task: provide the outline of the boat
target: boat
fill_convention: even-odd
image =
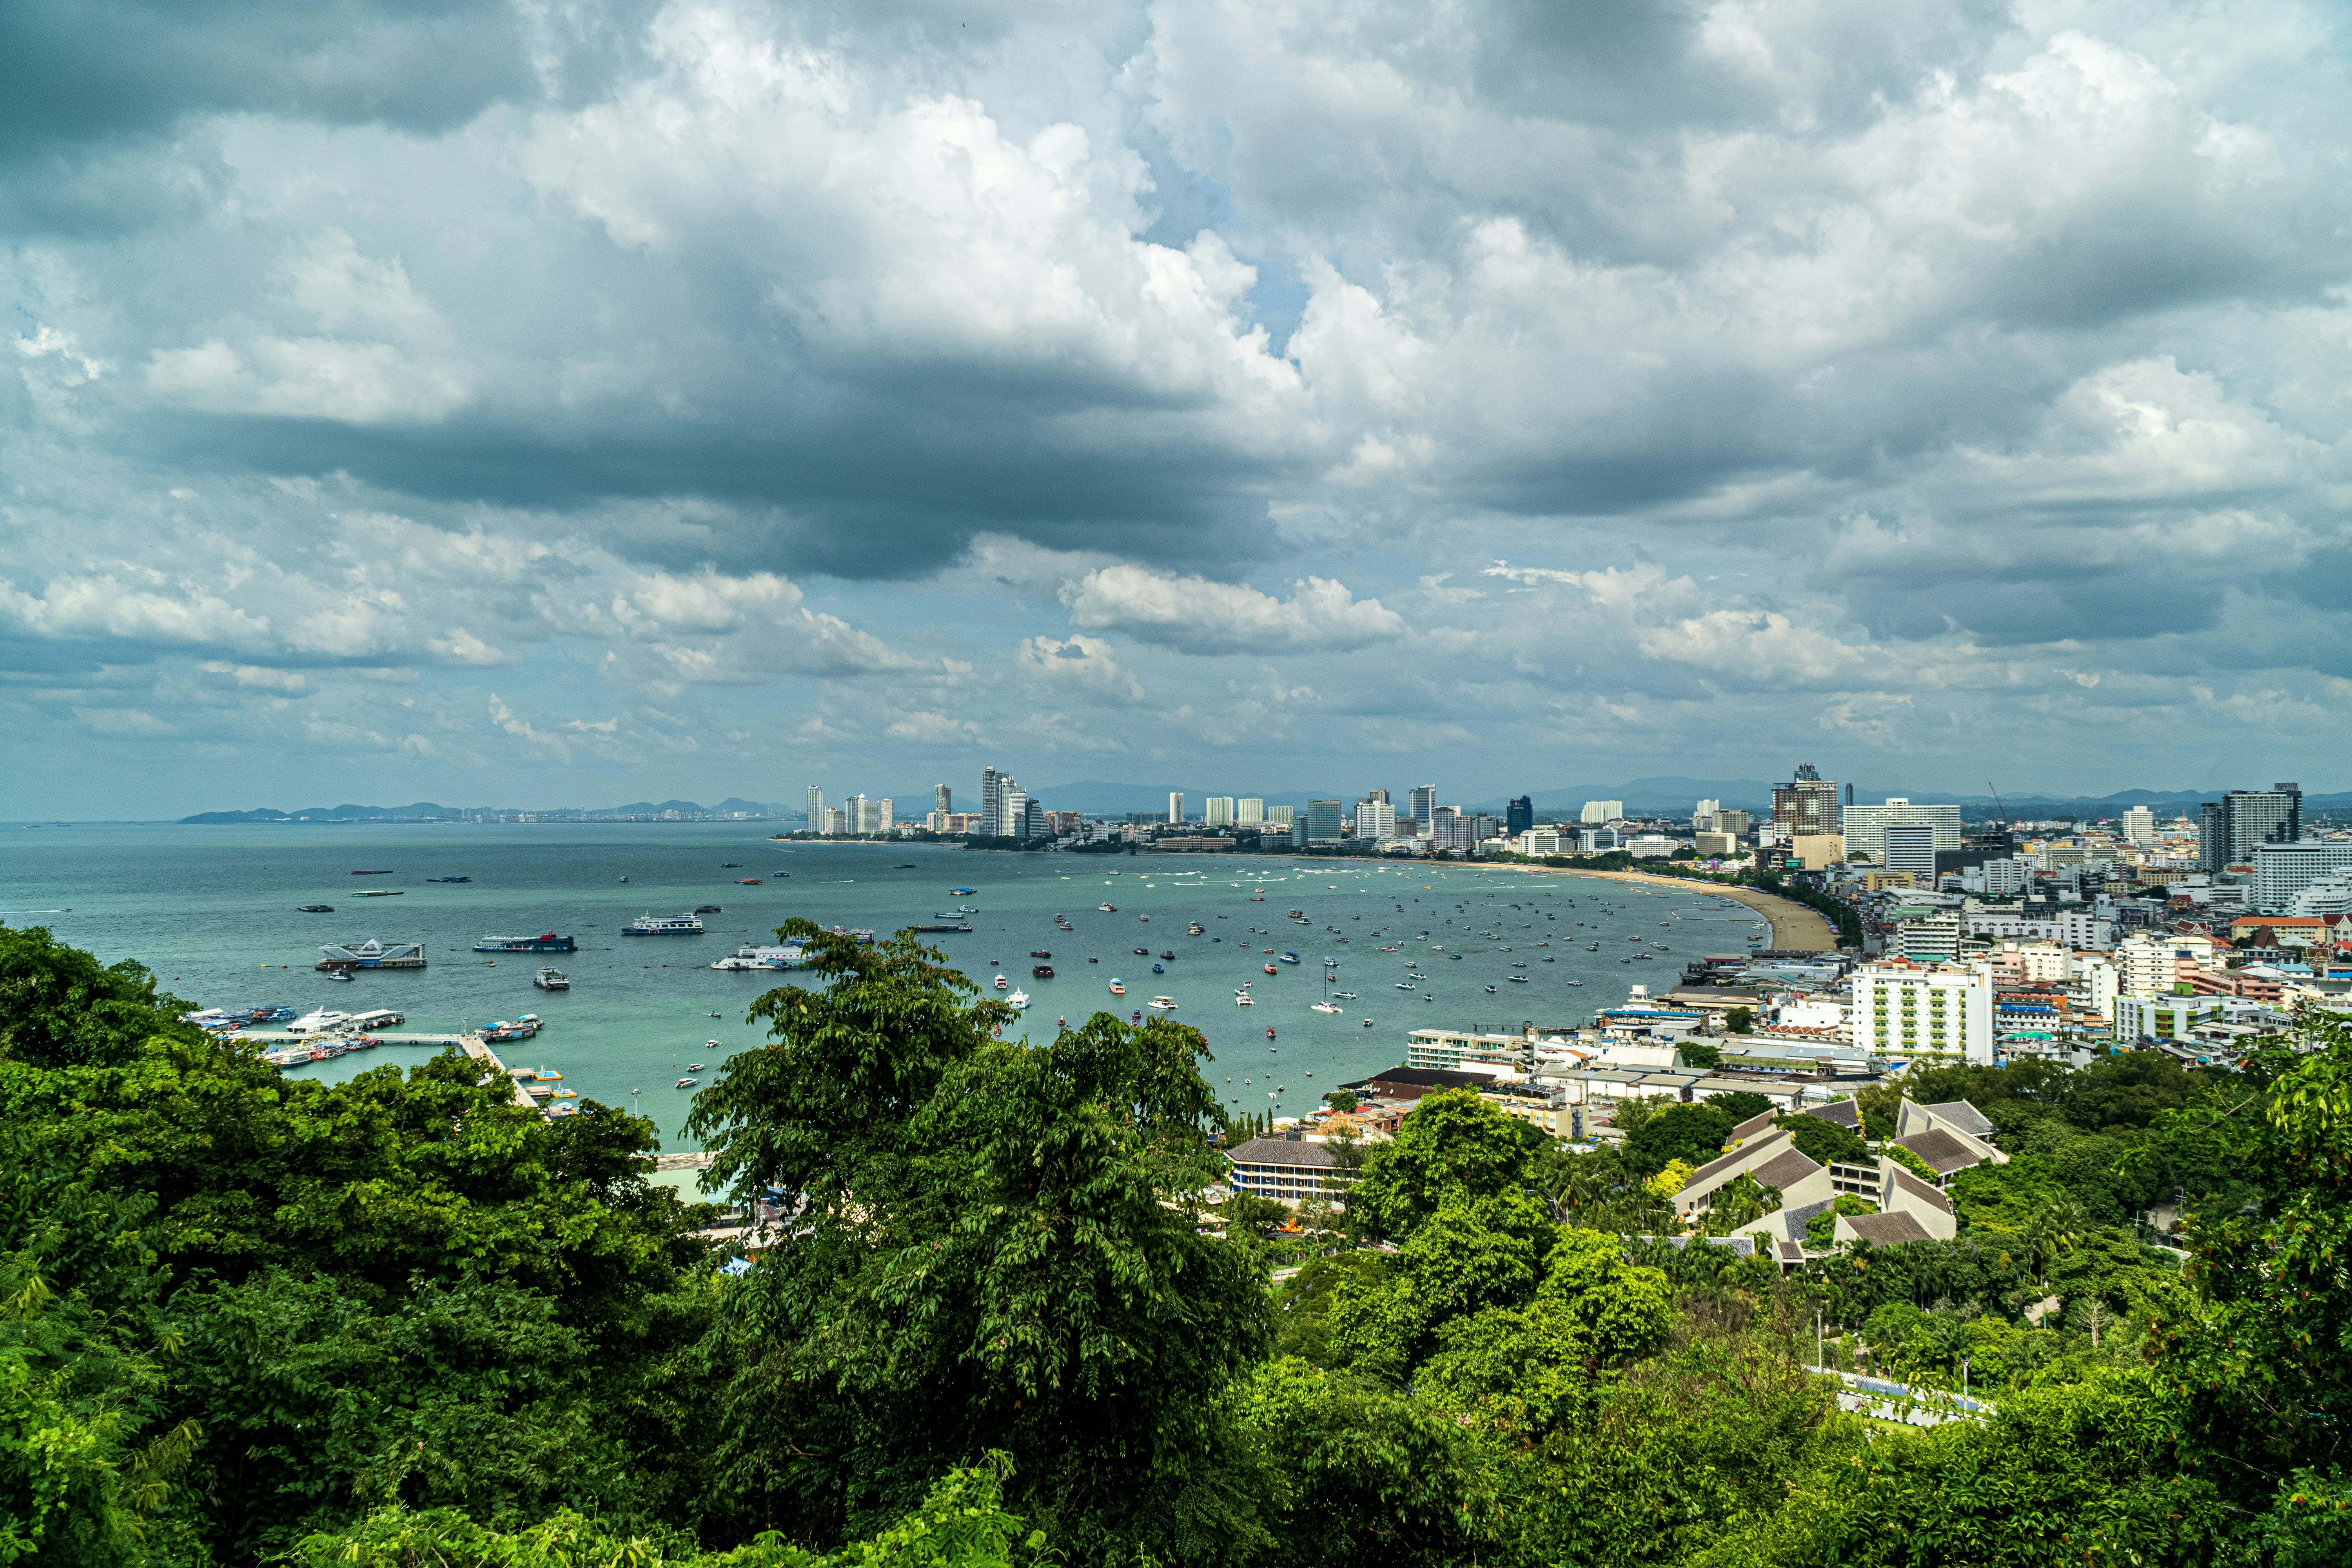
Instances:
[[[1049,979],[1054,977],[1055,972],[1051,965],[1041,963],[1033,966],[1033,977],[1039,979]]]
[[[936,934],[970,933],[974,929],[968,923],[935,922],[917,925],[911,928],[917,934]]]
[[[1155,995],[1146,1005],[1152,1010],[1166,1012],[1176,1010],[1178,1004],[1171,997],[1163,995]]]
[[[349,874],[355,876],[378,876],[394,874],[390,868],[379,868],[375,869],[362,869],[351,871]]]
[[[756,886],[761,885],[761,879],[737,879],[738,885]]]
[[[1196,921],[1189,923],[1187,929],[1187,936],[1195,936],[1205,934],[1206,926]]]
[[[335,906],[320,904],[297,906],[299,912],[334,912]]]
[[[797,943],[777,946],[759,946],[745,942],[733,953],[710,964],[712,970],[735,972],[788,970],[803,957],[803,948]]]
[[[1130,950],[1134,954],[1139,956],[1149,956],[1149,950],[1146,948],[1139,947]]]
[[[1163,960],[1172,961],[1177,957],[1171,950],[1163,950],[1158,956]]]
[[[645,914],[621,929],[621,935],[631,936],[703,934],[705,927],[698,915],[688,913],[674,917],[654,917]]]
[[[551,967],[538,970],[532,978],[535,987],[551,992],[568,991],[571,984],[567,976],[560,970]]]
[[[1118,912],[1116,906],[1106,900],[1097,906],[1099,911],[1106,912]]]
[[[682,1089],[696,1087],[697,1080],[691,1077],[683,1077],[677,1081],[676,1088]]]
[[[1005,998],[1007,1005],[1017,1010],[1026,1010],[1030,1004],[1030,997],[1024,990],[1015,989]]]
[[[1108,983],[1108,993],[1117,995],[1125,995],[1126,988],[1120,979],[1114,977]]]
[[[465,876],[428,878],[425,879],[429,883],[458,884],[470,882],[470,877]]]
[[[1279,973],[1276,964],[1267,963],[1263,966],[1265,974],[1272,975]]]
[[[694,913],[698,914],[719,913],[723,911],[720,906],[713,905],[697,906]]]
[[[1010,983],[1003,973],[998,973],[993,977],[992,984],[993,988],[1000,991],[1005,990]]]
[[[1358,999],[1357,994],[1352,992],[1339,992],[1334,994],[1335,999],[1349,1000]]]
[[[535,1015],[524,1014],[514,1021],[499,1020],[482,1031],[482,1037],[486,1042],[499,1043],[533,1037],[541,1028],[541,1023]],[[542,1069],[542,1078],[547,1076]]]
[[[1512,975],[1505,977],[1508,983],[1524,984],[1530,984],[1528,977],[1522,975]]]
[[[1300,962],[1298,954],[1294,952],[1284,952],[1280,956],[1280,962],[1296,965]]]
[[[1340,1006],[1332,1002],[1319,1002],[1310,1005],[1311,1009],[1319,1013],[1336,1015],[1344,1011]]]
[[[404,896],[404,889],[383,889],[357,890],[352,896],[359,898],[372,898],[390,896]]]
[[[324,956],[316,967],[321,970],[343,968],[372,969],[394,969],[425,968],[426,964],[422,943],[384,943],[373,938],[357,944],[322,944],[320,951]]]
[[[353,973],[347,969],[337,968],[328,972],[327,978],[331,981],[350,982],[354,979]]]
[[[1165,965],[1159,962],[1154,962],[1151,965],[1151,969],[1154,973],[1165,973]]]
[[[1050,950],[1031,950],[1028,954],[1031,958],[1045,960],[1050,959],[1053,955]]]
[[[352,1024],[352,1015],[322,1008],[289,1022],[287,1027],[289,1032],[297,1036],[339,1033]]]
[[[474,951],[490,952],[550,952],[576,951],[575,938],[549,932],[534,937],[511,937],[487,935],[479,939],[474,946]]]

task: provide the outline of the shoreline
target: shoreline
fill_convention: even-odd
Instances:
[[[1771,949],[1782,952],[1836,952],[1836,931],[1820,913],[1803,905],[1745,886],[1724,884],[1631,871],[1590,870],[1563,868],[1540,868],[1546,874],[1604,879],[1684,889],[1700,889],[1742,903],[1765,918],[1771,927]]]

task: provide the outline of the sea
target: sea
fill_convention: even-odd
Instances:
[[[191,1005],[400,1010],[403,1032],[458,1030],[536,1013],[542,1033],[497,1048],[507,1064],[554,1070],[585,1100],[628,1106],[656,1121],[666,1150],[694,1150],[681,1128],[695,1089],[673,1087],[688,1075],[707,1085],[726,1058],[765,1043],[746,1012],[760,994],[811,976],[709,968],[742,942],[769,942],[786,918],[886,931],[953,916],[974,930],[924,937],[984,991],[1031,997],[1014,1034],[1042,1042],[1101,1010],[1127,1019],[1163,994],[1209,1042],[1205,1072],[1234,1110],[1303,1115],[1330,1089],[1403,1062],[1410,1030],[1580,1027],[1640,984],[1668,991],[1691,956],[1743,951],[1769,930],[1759,915],[1711,895],[1497,864],[973,850],[913,843],[770,842],[766,823],[395,824],[14,826],[0,829],[0,922],[43,927],[108,963],[134,959]],[[373,939],[425,944],[428,966],[332,982],[315,969],[322,943]],[[331,1080],[423,1061],[431,1047],[389,1046],[289,1070]],[[620,929],[639,915],[671,915],[712,904],[702,936],[622,938]],[[473,952],[479,937],[572,935],[579,951],[547,956]],[[536,990],[532,974],[551,963],[572,978],[565,994]],[[397,889],[395,897],[353,898],[361,888]],[[1311,1005],[1336,996],[1338,1015]]]

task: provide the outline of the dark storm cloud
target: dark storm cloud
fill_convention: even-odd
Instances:
[[[1209,748],[1593,757],[1780,743],[1937,756],[2000,712],[2038,755],[2168,758],[2116,726],[2182,724],[2247,735],[2339,706],[2352,396],[2340,375],[2352,93],[2336,19],[2295,5],[2076,6],[2061,20],[1975,1],[1410,5],[803,5],[728,0],[562,5],[109,4],[0,12],[0,274],[13,325],[0,353],[0,662],[64,744],[134,749],[198,707],[297,756],[627,763],[721,742],[778,768],[791,748],[897,767],[947,746],[1031,747],[1031,762]]]

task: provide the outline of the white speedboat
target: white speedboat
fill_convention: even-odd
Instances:
[[[1010,983],[1005,975],[999,973],[994,976],[992,984],[995,990],[1002,991],[1006,990]]]
[[[1254,998],[1248,992],[1241,992],[1236,994],[1235,1001],[1238,1006],[1254,1006]]]
[[[1178,1004],[1171,997],[1164,995],[1155,995],[1146,1005],[1150,1009],[1161,1012],[1171,1012],[1177,1009]]]
[[[1025,1010],[1030,1005],[1030,998],[1027,992],[1014,988],[1005,999],[1007,1005],[1017,1010]]]

